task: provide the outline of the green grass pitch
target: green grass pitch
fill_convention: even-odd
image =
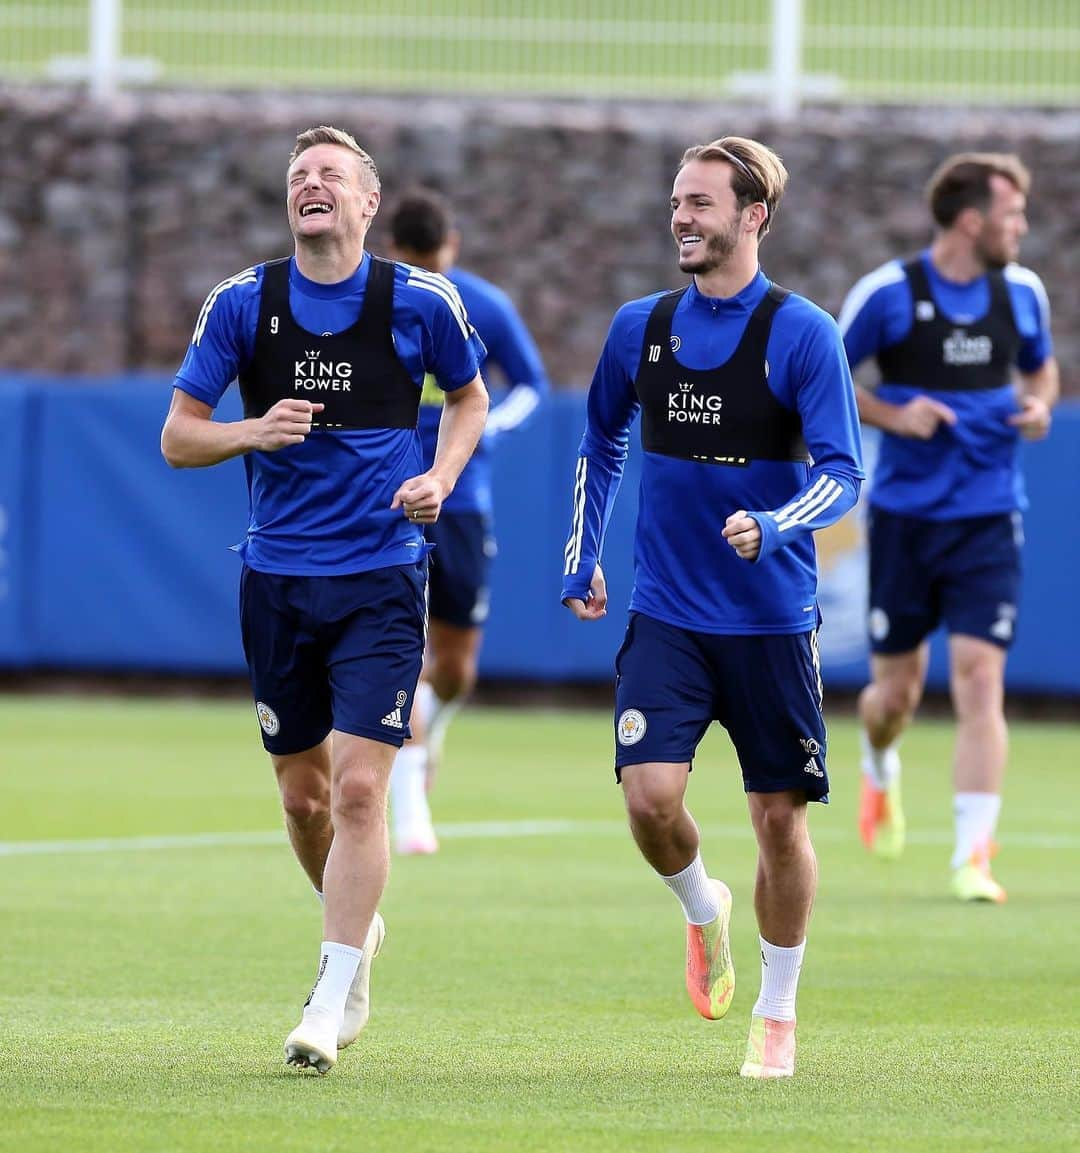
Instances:
[[[697,1018],[682,988],[683,930],[677,905],[635,853],[610,772],[609,718],[603,713],[467,709],[452,731],[434,806],[444,845],[436,858],[395,860],[383,907],[389,935],[373,974],[373,1014],[368,1030],[325,1079],[285,1068],[280,1049],[314,977],[320,909],[281,836],[275,789],[248,704],[6,696],[0,711],[0,1151],[110,1152],[291,1151],[656,1151],[1066,1151],[1080,1147],[1078,1004],[1080,837],[1076,825],[1077,727],[1015,723],[997,873],[1011,894],[1005,907],[961,907],[948,900],[950,728],[924,720],[904,743],[910,850],[899,864],[868,859],[855,839],[856,736],[845,717],[832,717],[829,757],[834,802],[811,813],[822,877],[801,986],[799,1072],[791,1083],[746,1083],[736,1076],[759,976],[751,893],[754,853],[736,768],[722,732],[709,734],[691,781],[690,804],[703,828],[706,865],[732,886],[738,990],[730,1018],[714,1024]]]
[[[533,0],[517,4],[487,0],[400,0],[391,7],[381,0],[240,0],[195,0],[170,4],[157,0],[124,0],[121,46],[124,57],[156,63],[161,84],[330,87],[366,91],[513,93],[715,100],[730,97],[728,78],[735,72],[760,73],[769,66],[772,0],[711,0],[605,0]],[[1080,93],[1076,63],[1080,34],[1079,8],[1072,0],[876,0],[815,0],[804,4],[803,66],[808,73],[831,78],[845,100],[930,99],[1072,104]],[[87,0],[0,0],[0,73],[41,79],[53,57],[87,55]]]

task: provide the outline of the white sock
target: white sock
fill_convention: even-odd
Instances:
[[[772,945],[759,935],[762,964],[761,991],[752,1011],[752,1015],[783,1021],[796,1020],[795,1006],[798,983],[806,941],[794,947],[783,947]]]
[[[886,790],[891,783],[899,777],[901,765],[898,750],[898,742],[894,741],[884,749],[875,749],[871,744],[865,729],[860,726],[861,764],[863,775],[879,790]]]
[[[427,752],[425,746],[415,743],[403,745],[396,756],[390,780],[391,816],[395,834],[406,833],[418,826],[425,827],[431,823],[431,816],[426,794],[426,764]]]
[[[324,941],[321,947],[321,957],[318,975],[311,993],[305,1005],[305,1013],[310,1010],[325,1012],[340,1021],[344,1014],[345,1003],[353,980],[362,957],[362,950],[341,943]]]
[[[715,889],[704,868],[700,855],[697,854],[691,864],[677,874],[660,877],[679,900],[688,923],[700,925],[713,921],[719,915],[719,904]]]
[[[956,793],[954,800],[955,847],[951,865],[955,869],[967,864],[976,852],[985,850],[994,836],[1001,807],[1001,798],[999,794],[979,792]]]
[[[463,705],[463,699],[459,696],[447,701],[435,696],[436,705],[431,717],[428,730],[428,742],[435,749],[441,751],[449,725]]]
[[[439,699],[429,681],[421,680],[417,686],[414,698],[414,705],[419,711],[420,719],[426,732],[439,706]]]

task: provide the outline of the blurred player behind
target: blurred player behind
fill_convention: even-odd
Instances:
[[[432,853],[438,848],[427,795],[450,722],[475,685],[483,626],[488,616],[490,569],[496,550],[492,519],[491,452],[498,435],[521,426],[548,393],[549,385],[537,347],[507,294],[488,281],[455,266],[461,243],[447,200],[433,190],[415,187],[400,198],[390,217],[393,258],[428,272],[445,276],[456,288],[488,352],[482,368],[489,387],[493,367],[509,387],[508,395],[490,410],[484,436],[443,507],[439,520],[426,529],[427,539],[436,546],[431,558],[428,643],[424,669],[417,693],[416,737],[398,753],[391,782],[392,822],[397,853]],[[444,393],[429,380],[422,394],[419,424],[426,468],[431,466],[444,407]]]

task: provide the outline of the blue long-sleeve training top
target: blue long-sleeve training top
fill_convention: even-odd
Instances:
[[[630,609],[680,627],[715,634],[786,634],[809,631],[818,625],[816,560],[812,532],[837,520],[856,503],[863,476],[858,416],[850,370],[835,320],[808,300],[793,293],[784,298],[772,319],[761,373],[786,422],[797,414],[809,459],[753,459],[721,464],[645,450],[641,476]],[[562,596],[586,599],[627,456],[631,425],[641,406],[634,384],[645,358],[659,353],[644,348],[647,323],[662,293],[624,304],[614,317],[588,394],[586,426],[577,466],[572,524],[566,547]],[[730,299],[706,298],[692,284],[674,308],[669,341],[678,365],[690,372],[719,368],[735,354],[751,316],[771,286],[760,271],[745,289]],[[728,516],[742,508],[762,526],[761,551],[755,563],[743,561],[721,535]],[[699,415],[723,432],[723,396],[712,413]],[[683,402],[677,387],[668,399],[670,419]]]

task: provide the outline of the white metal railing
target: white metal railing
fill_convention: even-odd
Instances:
[[[95,97],[106,97],[126,84],[156,82],[177,86],[326,86],[363,90],[501,92],[646,98],[663,96],[712,100],[742,96],[766,103],[780,116],[790,116],[807,100],[943,101],[1059,104],[1080,102],[1080,0],[712,0],[506,0],[497,6],[465,0],[397,0],[391,14],[382,0],[25,0],[0,0],[0,78],[73,80],[86,83]]]
[[[115,91],[120,79],[121,43],[121,0],[92,0],[90,8],[89,57],[89,83],[91,94],[100,99],[109,96]]]

